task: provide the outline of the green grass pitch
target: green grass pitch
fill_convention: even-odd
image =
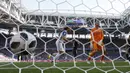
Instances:
[[[128,72],[129,73],[130,71],[130,64],[128,62],[120,61],[114,61],[116,62],[111,63],[113,62],[107,62],[104,64],[100,62],[94,62],[96,63],[91,62],[90,64],[87,64],[87,62],[76,62],[75,64],[72,62],[59,62],[56,64],[55,65],[57,66],[53,66],[53,63],[47,62],[33,62],[35,63],[31,62],[13,62],[15,63],[1,62],[0,65],[0,73],[64,73],[63,71],[65,71],[65,73],[81,73],[85,73],[85,71],[88,73],[104,73],[104,71],[108,72],[109,73],[118,73],[122,72],[124,73]]]

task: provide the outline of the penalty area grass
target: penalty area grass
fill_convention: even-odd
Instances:
[[[12,63],[6,62],[0,62],[0,73],[65,73],[62,71],[65,71],[67,73],[85,73],[86,70],[87,72],[88,73],[104,73],[104,71],[107,71],[109,73],[117,73],[124,72],[122,73],[129,72],[130,72],[130,64],[128,62],[120,61],[115,61],[114,63],[110,62],[107,62],[104,64],[100,62],[94,62],[96,63],[91,62],[89,65],[87,62],[76,62],[75,64],[72,62],[58,62],[56,65],[55,63],[56,67],[52,65],[54,64],[50,62],[33,62],[35,63],[29,62],[16,62]],[[116,69],[113,68],[115,67]]]

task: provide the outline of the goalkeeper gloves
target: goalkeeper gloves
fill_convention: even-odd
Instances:
[[[102,45],[102,40],[101,40],[97,43],[100,45]]]
[[[91,41],[90,44],[90,48],[93,48],[93,45]]]

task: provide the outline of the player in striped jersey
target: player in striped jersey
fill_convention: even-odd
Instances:
[[[65,53],[65,48],[63,48],[63,43],[68,41],[68,38],[67,40],[66,36],[70,30],[70,28],[69,27],[65,27],[63,31],[61,32],[59,37],[58,38],[56,42],[57,52],[58,52],[56,56],[55,55],[55,60],[60,58],[59,57],[59,56],[64,53]]]

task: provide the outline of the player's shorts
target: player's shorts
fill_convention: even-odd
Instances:
[[[62,42],[59,40],[57,40],[56,43],[57,51],[64,51],[65,53],[65,49],[63,47],[63,42]]]

